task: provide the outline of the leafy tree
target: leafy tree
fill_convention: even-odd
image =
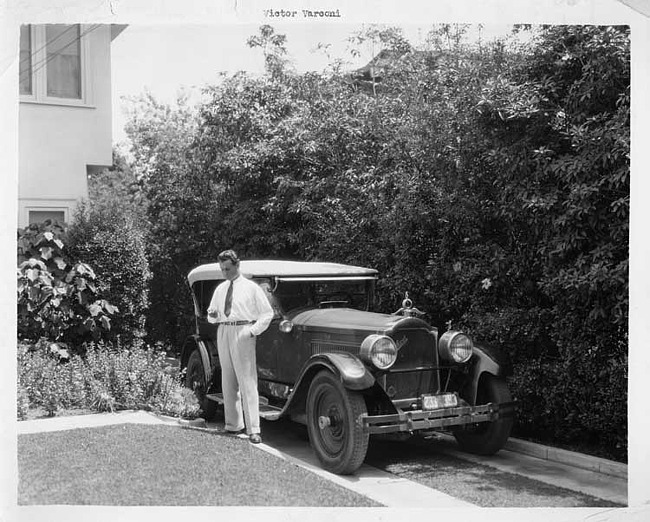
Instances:
[[[358,56],[361,54],[359,48],[370,44],[373,57],[379,54],[383,51],[391,51],[399,54],[403,54],[412,50],[412,46],[406,37],[405,37],[401,28],[382,25],[371,24],[362,28],[351,35],[348,39],[349,44],[351,44],[351,54]]]
[[[287,53],[286,42],[286,35],[277,34],[272,26],[267,24],[260,27],[257,35],[252,36],[247,39],[247,45],[251,48],[261,48],[264,54],[265,66],[265,70],[271,77],[278,78],[284,75],[289,64],[289,62],[286,57]]]
[[[89,200],[93,207],[100,208],[115,208],[119,213],[129,216],[135,224],[140,225],[141,232],[146,232],[148,228],[147,217],[147,201],[142,182],[136,175],[126,154],[123,150],[116,148],[113,152],[113,163],[111,167],[89,175],[88,182]]]
[[[77,259],[83,259],[93,266],[100,282],[99,287],[103,296],[120,309],[120,313],[114,317],[109,339],[119,336],[125,345],[145,337],[145,315],[149,305],[148,294],[148,287],[151,277],[146,251],[146,240],[144,234],[134,220],[134,215],[125,210],[123,203],[106,200],[79,205],[68,231],[68,239],[70,243],[69,254]]]
[[[526,233],[511,244],[512,249],[523,247],[527,257],[535,261],[531,272],[538,289],[552,305],[558,320],[564,317],[584,327],[583,320],[593,327],[591,341],[603,343],[603,319],[616,340],[618,326],[627,322],[627,239],[629,208],[629,40],[626,29],[582,27],[545,28],[526,63],[517,74],[488,85],[480,102],[481,122],[492,140],[484,156],[488,164],[501,170],[495,194],[500,196],[498,216],[514,238],[517,231]],[[560,329],[571,343],[575,343],[575,330],[568,325]]]

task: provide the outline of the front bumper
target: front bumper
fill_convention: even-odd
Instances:
[[[429,411],[421,410],[403,411],[393,414],[384,415],[362,416],[363,429],[371,434],[381,434],[399,432],[406,432],[435,429],[494,421],[502,417],[512,416],[513,408],[511,403],[503,404],[489,403],[484,405],[474,406],[460,406],[448,408],[443,408]]]

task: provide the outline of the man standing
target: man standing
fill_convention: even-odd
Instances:
[[[241,262],[233,250],[226,250],[219,254],[218,259],[221,270],[226,280],[216,287],[208,309],[208,322],[219,324],[217,332],[217,345],[222,374],[222,382],[226,431],[233,433],[242,432],[245,427],[251,443],[260,443],[259,398],[257,386],[256,345],[256,337],[267,329],[273,317],[274,313],[262,289],[254,282],[240,275],[239,266]]]

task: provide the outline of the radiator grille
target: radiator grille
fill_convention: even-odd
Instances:
[[[391,399],[395,400],[410,398],[416,398],[425,393],[434,393],[439,390],[439,371],[436,369],[438,365],[437,340],[435,333],[424,329],[403,329],[390,334],[399,348],[397,360],[385,376],[385,389]]]
[[[436,346],[437,346],[436,337],[433,333],[423,329],[405,329],[394,332],[391,336],[399,349],[396,362],[392,369],[408,369],[426,366],[426,367],[437,366],[438,360]]]
[[[438,391],[438,370],[420,370],[420,371],[397,373],[389,373],[384,376],[384,386],[387,394],[391,400],[395,400],[411,398],[416,398],[425,393],[434,393]]]

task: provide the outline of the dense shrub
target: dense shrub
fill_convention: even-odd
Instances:
[[[588,433],[591,440],[622,456],[626,442],[627,357],[629,189],[629,27],[543,26],[525,46],[467,45],[446,25],[428,34],[427,47],[412,53],[397,39],[374,32],[373,43],[388,50],[379,78],[364,82],[333,67],[331,74],[292,74],[277,60],[264,78],[234,73],[208,89],[196,118],[180,105],[177,111],[148,100],[127,130],[134,146],[134,171],[139,171],[149,202],[148,215],[155,228],[153,243],[161,253],[155,271],[157,320],[170,326],[160,333],[176,338],[191,321],[192,308],[184,278],[188,269],[226,247],[235,247],[243,257],[272,257],[324,260],[372,266],[380,270],[379,311],[393,312],[407,291],[435,326],[467,328],[477,339],[503,347],[514,366],[513,393],[522,408],[521,433],[543,433],[554,441]],[[263,31],[257,40],[273,51],[271,33]]]
[[[582,439],[623,460],[626,456],[628,279],[630,88],[629,27],[555,26],[541,30],[525,59],[508,76],[485,86],[481,101],[481,113],[477,123],[488,134],[483,159],[500,174],[489,180],[492,202],[507,256],[516,262],[530,281],[530,304],[520,300],[523,309],[542,308],[547,326],[542,343],[522,343],[517,355],[519,362],[513,388],[522,409],[520,429],[527,434],[544,433],[551,440],[564,441]],[[511,329],[518,330],[526,323],[514,322]],[[480,313],[473,321],[481,322]]]
[[[64,228],[55,222],[48,220],[39,224],[33,224],[18,232],[17,257],[18,266],[17,275],[18,339],[34,340],[44,337],[78,346],[85,340],[98,339],[111,330],[111,317],[119,310],[100,296],[96,274],[88,264],[81,262],[71,262],[64,244],[67,239]]]
[[[615,357],[603,356],[593,351],[584,351],[579,360],[551,360],[539,358],[517,366],[510,385],[517,399],[517,420],[516,435],[542,442],[550,441],[578,448],[582,451],[623,462],[627,462],[627,354]]]
[[[62,357],[57,348],[47,341],[40,341],[40,345],[18,344],[18,389],[22,390],[19,394],[19,416],[25,416],[25,401],[32,408],[43,408],[52,416],[59,410],[74,409],[89,409],[102,412],[123,409],[146,409],[165,414],[192,418],[198,416],[200,407],[192,391],[183,387],[174,369],[165,362],[165,354],[136,344],[127,348],[119,344],[90,344],[86,347],[85,356]]]
[[[95,205],[83,204],[79,205],[72,223],[68,230],[69,254],[76,259],[83,260],[93,266],[99,282],[99,289],[104,297],[119,309],[119,313],[113,317],[110,334],[104,338],[114,340],[119,337],[127,344],[145,336],[145,314],[149,304],[148,295],[148,285],[151,277],[146,252],[146,245],[143,233],[133,221],[133,215],[123,212],[120,207],[109,202]]]

